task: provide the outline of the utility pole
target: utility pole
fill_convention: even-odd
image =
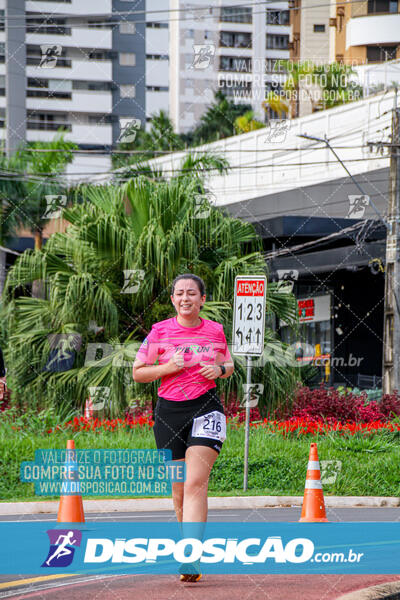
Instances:
[[[399,154],[400,132],[400,110],[397,106],[397,89],[395,89],[392,119],[392,135],[391,144],[389,205],[388,210],[388,226],[386,244],[386,262],[384,308],[383,359],[383,386],[383,394],[393,393],[395,389],[400,390],[400,370],[399,366],[400,334],[399,280],[400,270],[399,240],[400,228],[399,218],[400,214],[400,158]]]

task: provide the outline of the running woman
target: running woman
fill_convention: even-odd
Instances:
[[[171,300],[177,313],[175,317],[156,323],[138,351],[133,367],[133,377],[136,382],[148,383],[161,378],[155,414],[154,432],[157,448],[172,450],[172,460],[186,461],[186,481],[172,483],[172,495],[175,512],[182,531],[185,523],[199,523],[199,539],[203,535],[208,509],[207,498],[209,474],[226,438],[226,420],[223,406],[216,392],[216,378],[228,378],[234,371],[233,361],[229,352],[222,324],[199,317],[199,313],[206,300],[205,285],[200,277],[190,274],[185,274],[177,277],[172,283]],[[197,582],[201,577],[199,564],[181,565],[181,581]]]

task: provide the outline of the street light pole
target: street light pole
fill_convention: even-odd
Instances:
[[[399,286],[400,267],[399,262],[399,234],[400,226],[399,222],[400,208],[400,161],[399,152],[400,130],[400,111],[397,107],[397,88],[394,95],[394,103],[392,119],[392,130],[390,170],[390,193],[388,213],[388,220],[389,228],[387,233],[386,248],[384,323],[383,372],[383,393],[388,394],[400,389],[400,369],[398,352],[400,348],[400,309],[397,291]]]
[[[386,258],[385,281],[383,344],[383,357],[382,372],[383,376],[382,391],[385,395],[391,393],[396,389],[400,391],[400,367],[397,355],[400,348],[400,305],[397,292],[400,273],[400,255],[399,248],[400,226],[399,220],[400,210],[400,159],[399,155],[400,137],[400,111],[397,107],[397,88],[394,97],[394,105],[392,121],[392,134],[390,176],[390,194],[388,214],[388,218],[386,222],[370,198],[370,203],[379,219],[385,226],[387,231],[386,240]],[[331,146],[327,138],[323,139],[306,135],[299,135],[301,137],[315,141],[325,143],[346,171],[361,194],[366,195],[360,184],[356,181],[348,169]]]

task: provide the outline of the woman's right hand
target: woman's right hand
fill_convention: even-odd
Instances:
[[[181,371],[184,367],[184,347],[176,351],[170,359],[164,366],[166,374],[172,374]]]

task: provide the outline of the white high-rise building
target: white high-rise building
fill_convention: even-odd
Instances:
[[[268,91],[279,88],[285,76],[275,69],[275,60],[289,58],[289,14],[287,2],[277,2],[266,5],[253,2],[246,7],[241,0],[219,0],[211,5],[205,0],[192,0],[188,3],[181,0],[170,0],[169,29],[169,112],[178,132],[186,132],[194,127],[214,97],[214,92],[219,89],[235,101],[251,105],[256,117],[264,121],[265,111],[262,104]]]
[[[53,139],[57,129],[62,128],[67,139],[74,141],[82,150],[101,151],[99,155],[88,154],[67,167],[69,171],[99,171],[99,165],[108,170],[111,164],[108,153],[117,143],[123,126],[134,118],[144,122],[145,116],[145,18],[145,0],[26,0],[0,0],[0,24],[4,26],[0,32],[0,51],[3,47],[3,61],[0,54],[0,108],[0,118],[7,127],[0,129],[0,136],[6,140],[7,148],[12,153],[23,141],[48,141]]]
[[[168,3],[164,0],[146,0],[146,24],[145,45],[146,57],[145,70],[146,92],[146,122],[150,120],[151,116],[163,109],[168,115],[169,111],[169,96],[170,92],[169,69],[169,18],[176,18],[168,12]]]

